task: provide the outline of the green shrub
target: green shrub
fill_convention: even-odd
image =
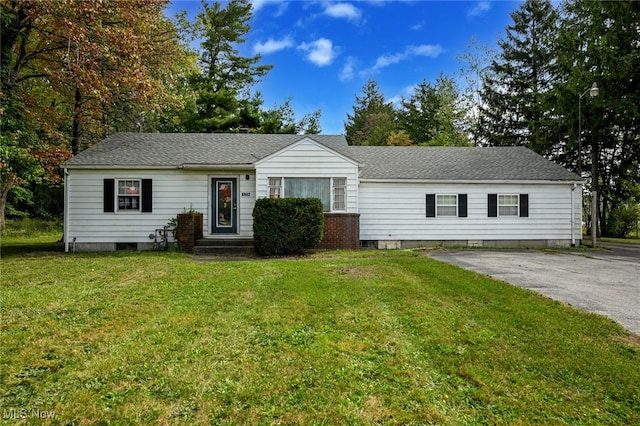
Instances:
[[[628,203],[620,205],[613,209],[607,224],[607,235],[622,238],[626,237],[635,227],[639,217],[640,217],[640,205],[632,203]]]
[[[275,255],[298,254],[304,250],[318,245],[322,239],[324,223],[323,207],[321,201],[316,198],[265,198],[256,200],[253,215],[254,220],[253,224],[254,238],[257,253],[263,255]]]

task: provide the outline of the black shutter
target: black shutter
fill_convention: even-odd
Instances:
[[[115,212],[115,179],[104,179],[103,184],[103,212]]]
[[[141,209],[142,212],[152,212],[152,201],[153,197],[152,184],[152,179],[142,179],[142,191],[141,198],[142,196],[141,204],[142,202]]]
[[[488,194],[488,217],[497,217],[497,194]]]
[[[436,209],[435,194],[426,194],[426,217],[435,217],[436,215]]]
[[[528,194],[520,194],[519,209],[520,209],[519,214],[520,217],[527,217],[529,216],[528,201],[529,201]]]
[[[467,194],[458,194],[458,217],[467,217]]]

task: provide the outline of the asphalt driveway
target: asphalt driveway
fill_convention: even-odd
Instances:
[[[433,258],[469,269],[510,283],[525,288],[533,290],[553,299],[611,318],[633,333],[640,335],[640,246],[616,244],[607,244],[605,250],[551,252],[535,250],[453,250],[434,251],[429,255]]]

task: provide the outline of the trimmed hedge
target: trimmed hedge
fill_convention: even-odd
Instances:
[[[322,202],[316,198],[263,198],[256,201],[253,213],[253,225],[254,239],[256,250],[259,254],[267,256],[295,254],[300,254],[303,250],[317,246],[323,238],[324,219]]]

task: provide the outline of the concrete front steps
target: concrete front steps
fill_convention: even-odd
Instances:
[[[211,239],[210,238],[197,240],[194,249],[194,255],[213,256],[246,257],[255,256],[254,240],[250,239]]]

